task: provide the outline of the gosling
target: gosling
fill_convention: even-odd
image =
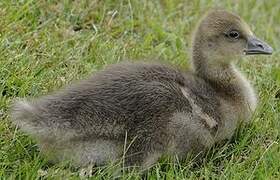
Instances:
[[[175,68],[164,65],[144,63],[121,63],[108,67],[89,78],[52,94],[37,99],[17,101],[12,107],[12,122],[22,130],[36,139],[42,152],[50,156],[51,160],[58,161],[70,160],[74,166],[85,166],[92,164],[99,166],[123,159],[126,166],[139,166],[143,168],[147,168],[154,164],[162,155],[169,155],[183,158],[189,153],[201,153],[218,142],[231,138],[239,122],[248,122],[257,105],[257,98],[253,88],[246,79],[239,71],[234,64],[244,55],[261,54],[272,54],[272,48],[264,42],[256,38],[248,26],[238,15],[222,10],[214,10],[209,12],[203,17],[195,31],[192,46],[192,60],[193,70],[183,73]]]

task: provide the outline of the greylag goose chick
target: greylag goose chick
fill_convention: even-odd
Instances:
[[[34,137],[38,142],[41,151],[47,155],[51,154],[50,159],[57,161],[70,160],[74,166],[85,166],[89,164],[102,165],[124,158],[126,166],[134,165],[146,168],[152,165],[163,155],[175,155],[182,159],[189,152],[198,153],[210,147],[215,143],[231,137],[240,121],[248,121],[257,104],[257,99],[253,88],[239,71],[234,64],[243,54],[272,54],[272,48],[264,42],[256,38],[248,26],[238,15],[222,10],[213,10],[206,14],[200,22],[194,34],[192,49],[192,60],[193,70],[185,73],[171,67],[164,65],[149,63],[122,63],[110,66],[98,72],[91,77],[52,94],[37,99],[16,101],[12,107],[12,120],[21,130]]]

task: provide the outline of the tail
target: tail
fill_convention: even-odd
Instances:
[[[28,102],[25,100],[19,100],[14,103],[11,108],[11,115],[12,123],[18,127],[23,131],[28,134],[38,139],[59,140],[64,140],[73,137],[73,132],[70,130],[65,131],[65,129],[61,129],[58,124],[48,119],[44,116],[44,111],[36,104],[31,103],[33,102]]]
[[[19,100],[14,103],[11,108],[11,115],[12,123],[18,127],[23,131],[31,135],[36,136],[43,134],[45,134],[43,132],[45,128],[43,128],[40,122],[40,117],[39,115],[36,107],[30,103],[24,100]]]

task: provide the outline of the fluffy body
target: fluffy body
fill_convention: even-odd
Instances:
[[[28,102],[20,101],[13,108],[13,120],[21,129],[37,138],[43,152],[50,154],[57,160],[72,160],[78,167],[93,163],[100,165],[122,158],[124,154],[128,165],[143,165],[150,166],[162,155],[167,154],[182,157],[191,151],[198,153],[211,146],[216,142],[231,137],[239,119],[243,119],[245,108],[250,113],[246,103],[240,105],[233,100],[227,99],[204,80],[195,76],[191,73],[186,74],[167,66],[154,64],[136,64],[125,63],[114,65],[96,74],[92,77],[55,94]],[[158,155],[154,161],[148,162],[154,154]],[[247,93],[237,95],[246,99]]]
[[[53,94],[29,101],[19,101],[14,104],[12,110],[12,117],[13,123],[38,140],[41,150],[47,154],[51,154],[52,158],[59,161],[64,160],[71,160],[76,166],[84,166],[90,164],[101,165],[124,158],[126,165],[137,165],[147,168],[157,161],[163,155],[177,155],[180,159],[190,152],[199,153],[210,147],[215,143],[231,137],[240,121],[248,121],[257,104],[257,99],[253,89],[233,64],[236,58],[235,54],[242,54],[242,49],[246,44],[246,39],[240,40],[239,43],[233,44],[218,36],[221,31],[226,31],[232,24],[239,28],[244,37],[253,35],[247,26],[239,17],[224,11],[210,12],[202,21],[195,34],[193,46],[193,71],[185,72],[164,65],[144,63],[122,63],[108,67],[85,80]],[[230,46],[235,53],[225,53]]]

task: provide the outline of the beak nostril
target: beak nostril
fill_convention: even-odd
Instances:
[[[264,46],[262,44],[258,43],[257,46],[263,49],[264,49]]]
[[[246,54],[272,54],[273,49],[267,44],[264,42],[254,37],[250,38],[249,37],[247,44]]]

